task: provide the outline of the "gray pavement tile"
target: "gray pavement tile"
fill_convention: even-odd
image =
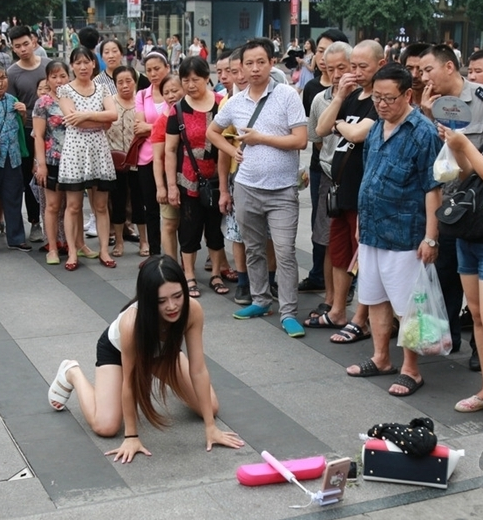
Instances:
[[[26,463],[20,454],[16,446],[8,432],[4,423],[0,417],[0,452],[1,456],[0,467],[0,482],[7,481],[26,467]]]
[[[78,423],[68,411],[58,413],[53,411],[50,413],[40,413],[35,416],[18,416],[9,418],[7,424],[22,452],[28,460],[45,489],[57,506],[80,504],[101,499],[127,497],[130,493],[125,483],[113,469],[110,463],[92,443]]]
[[[0,519],[10,520],[14,518],[23,518],[45,514],[44,518],[50,518],[51,515],[56,515],[56,507],[37,478],[28,478],[30,479],[19,480],[8,482],[0,482]]]
[[[223,368],[212,360],[208,360],[207,364],[214,381],[223,388],[223,406],[220,410],[219,418],[235,431],[258,452],[266,449],[271,450],[279,457],[291,459],[320,454],[328,450],[328,445],[307,431],[291,418],[283,413],[270,402],[262,398],[259,394],[236,378]]]

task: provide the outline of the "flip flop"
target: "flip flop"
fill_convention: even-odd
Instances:
[[[371,337],[371,333],[369,332],[365,333],[360,326],[353,322],[349,322],[346,326],[341,329],[337,334],[345,338],[344,340],[335,340],[333,335],[330,339],[331,342],[339,344],[346,344],[353,343],[367,339]]]
[[[321,328],[340,329],[344,328],[347,324],[337,324],[332,321],[329,316],[327,311],[317,317],[312,317],[304,321],[304,325],[309,328]],[[322,322],[320,321],[322,318]]]
[[[230,267],[229,269],[221,269],[220,273],[222,278],[230,282],[237,283],[238,281],[238,275],[237,271],[236,271]]]
[[[398,393],[389,391],[389,394],[398,397],[405,397],[413,394],[420,388],[425,384],[423,379],[419,382],[410,376],[406,374],[399,374],[395,381],[393,383],[404,387],[408,389],[408,393]]]
[[[63,410],[69,398],[70,398],[73,387],[66,379],[66,372],[71,368],[79,366],[78,361],[68,360],[64,360],[60,365],[55,378],[48,391],[48,398],[50,406],[57,411]],[[53,405],[53,401],[60,403],[62,407],[57,407]]]
[[[332,306],[326,303],[322,302],[317,307],[317,308],[310,311],[309,314],[308,318],[312,318],[316,317],[316,318],[320,317],[323,313],[328,312],[332,309]]]
[[[390,369],[384,370],[380,370],[376,365],[372,359],[368,359],[356,365],[360,368],[360,372],[356,374],[352,374],[347,372],[347,375],[354,377],[370,377],[377,376],[392,375],[397,373],[398,369],[392,366]]]

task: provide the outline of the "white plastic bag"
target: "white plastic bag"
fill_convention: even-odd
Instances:
[[[401,322],[398,338],[398,346],[407,348],[421,355],[448,355],[452,348],[452,342],[446,308],[436,269],[433,263],[426,266],[421,261],[420,271],[407,305],[406,310]]]
[[[452,152],[445,142],[433,164],[433,176],[436,181],[444,183],[457,179],[460,173],[460,169],[456,160]]]

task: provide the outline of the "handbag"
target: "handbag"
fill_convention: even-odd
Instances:
[[[111,150],[111,154],[113,161],[115,169],[118,172],[127,172],[129,169],[129,165],[126,164],[127,153],[121,150]]]
[[[142,145],[143,145],[147,138],[146,136],[135,136],[129,148],[124,161],[123,166],[128,167],[137,167],[139,158],[139,153]]]
[[[355,144],[349,142],[347,150],[341,163],[338,171],[336,177],[332,179],[332,183],[328,190],[327,197],[327,216],[330,218],[336,218],[341,216],[342,212],[340,208],[339,200],[338,195],[338,191],[343,171],[351,153],[355,146]]]
[[[483,242],[483,180],[474,172],[460,184],[459,189],[456,193],[443,202],[442,206],[435,211],[439,222],[439,229],[440,233],[450,237],[463,239],[470,242]]]
[[[181,106],[181,101],[178,101],[175,105],[179,126],[180,134],[194,171],[195,171],[198,181],[198,191],[201,205],[206,208],[218,208],[218,204],[220,196],[219,183],[219,179],[217,175],[210,178],[205,178],[201,173],[195,157],[191,148],[186,132]]]

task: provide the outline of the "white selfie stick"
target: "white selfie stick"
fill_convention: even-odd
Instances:
[[[262,451],[261,454],[262,458],[283,476],[288,482],[296,484],[300,488],[308,495],[312,495],[312,493],[305,488],[296,478],[294,474],[288,469],[284,466],[274,457],[267,451]]]
[[[339,494],[341,490],[333,490],[325,492],[321,491],[314,493],[305,488],[297,479],[293,473],[268,452],[264,450],[261,453],[262,458],[285,478],[289,483],[293,483],[303,490],[306,495],[310,496],[311,500],[310,503],[315,502],[322,506],[338,502],[339,498],[334,498],[333,495]],[[305,507],[307,506],[290,506],[294,508]]]

